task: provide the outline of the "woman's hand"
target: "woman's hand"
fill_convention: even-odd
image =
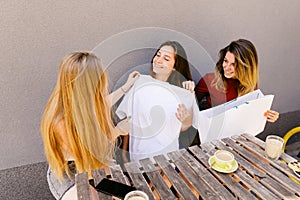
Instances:
[[[265,117],[267,117],[267,121],[269,122],[273,122],[277,121],[277,120],[279,117],[279,113],[276,111],[271,110],[267,110],[264,114]]]
[[[133,72],[129,74],[127,81],[121,88],[124,93],[126,93],[132,86],[139,77],[140,75],[141,74],[137,71],[133,71]]]
[[[138,78],[140,76],[139,72],[135,71],[128,76],[127,82],[123,85],[123,86],[119,88],[115,91],[108,95],[106,98],[107,103],[111,106],[110,107],[116,103],[132,86]]]
[[[178,105],[176,116],[178,120],[182,123],[182,126],[181,131],[185,131],[186,130],[192,125],[193,113],[192,108],[189,112],[188,110],[184,104],[179,104],[179,107]]]
[[[194,93],[195,84],[194,81],[186,81],[182,82],[182,84],[183,88],[189,90],[193,93]]]
[[[130,131],[130,122],[129,122],[131,118],[132,117],[129,117],[119,122],[115,128],[115,138],[116,138],[122,135],[128,135],[128,134]]]

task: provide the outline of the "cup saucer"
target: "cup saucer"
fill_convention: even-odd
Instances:
[[[236,160],[233,160],[231,164],[231,167],[222,167],[218,166],[215,162],[215,156],[211,156],[208,161],[208,162],[210,166],[210,167],[219,172],[224,173],[230,173],[236,171],[238,167],[238,164]]]
[[[300,161],[292,161],[288,163],[288,167],[294,171],[296,172],[300,172]]]

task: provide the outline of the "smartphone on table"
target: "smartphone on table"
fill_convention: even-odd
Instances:
[[[105,194],[111,195],[116,197],[121,198],[123,199],[126,195],[128,193],[132,191],[136,190],[136,188],[122,183],[118,182],[105,178],[103,178],[95,188],[98,192],[101,192]]]

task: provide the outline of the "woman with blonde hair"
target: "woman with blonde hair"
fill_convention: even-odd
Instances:
[[[112,95],[108,95],[107,86],[107,77],[104,71],[100,60],[97,56],[90,52],[73,52],[66,56],[61,63],[57,83],[46,106],[42,119],[41,126],[41,130],[46,157],[49,164],[47,176],[49,187],[53,195],[57,199],[76,199],[76,188],[74,185],[74,177],[75,173],[88,172],[90,180],[92,170],[110,166],[113,162],[115,139],[120,135],[124,135],[128,133],[128,120],[121,121],[115,128],[111,119],[110,110],[111,104],[124,94],[125,90],[128,90],[137,78],[137,73],[135,72],[130,75],[126,83]],[[95,196],[95,190],[91,188]]]
[[[215,69],[215,73],[209,73],[202,77],[195,88],[195,92],[199,103],[201,102],[204,97],[206,97],[206,103],[208,108],[210,107],[219,105],[229,101],[253,91],[258,88],[259,71],[258,68],[258,57],[257,52],[255,47],[249,40],[243,39],[238,39],[240,40],[233,41],[227,46],[219,51],[219,59],[216,65]],[[265,114],[267,121],[274,122],[278,119],[279,113],[275,111],[267,110]]]

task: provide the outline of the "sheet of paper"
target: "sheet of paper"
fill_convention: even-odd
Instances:
[[[270,109],[273,101],[274,95],[268,95],[264,96],[260,90],[257,90],[231,101],[221,105],[199,112],[199,124],[198,131],[199,129],[200,138],[202,143],[211,141],[216,139],[220,139],[225,137],[229,137],[233,135],[238,135],[244,133],[248,133],[254,135],[261,133],[264,129],[266,122],[266,118],[263,114],[269,109]]]

